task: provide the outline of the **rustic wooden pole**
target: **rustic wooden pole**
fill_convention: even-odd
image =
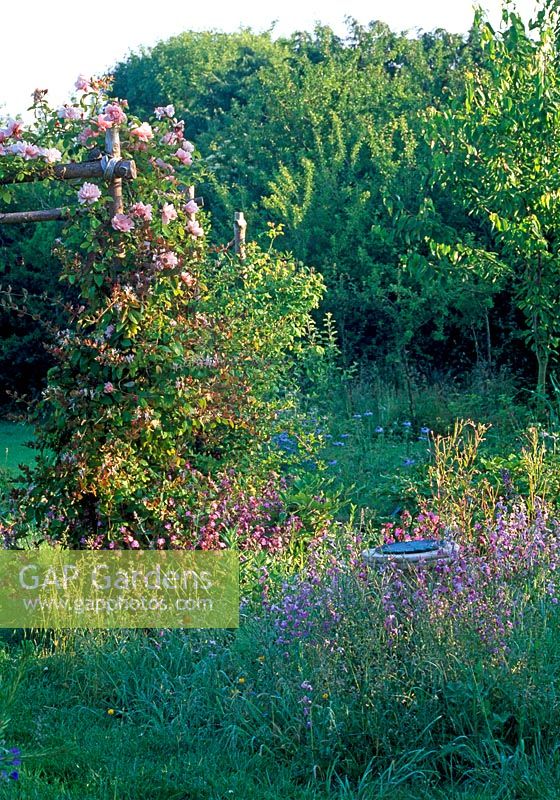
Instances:
[[[124,208],[122,192],[122,178],[116,176],[116,168],[121,158],[121,148],[119,131],[116,126],[106,130],[106,149],[108,160],[106,163],[105,172],[106,179],[110,182],[113,201],[113,214],[119,214],[123,213]]]
[[[13,224],[33,222],[42,222],[54,220],[60,220],[69,218],[71,213],[69,208],[56,208],[40,210],[5,213],[0,213],[0,224]]]
[[[244,212],[234,212],[234,240],[235,252],[241,260],[244,260],[246,256],[246,252],[245,247],[247,223],[244,217]]]
[[[63,164],[58,164],[49,170],[41,171],[23,176],[22,182],[29,182],[47,179],[66,180],[103,178],[106,173],[105,163],[102,159],[90,162],[82,162]],[[135,161],[121,160],[114,167],[113,175],[119,179],[134,179],[138,176]],[[0,185],[16,183],[12,178],[0,178]]]

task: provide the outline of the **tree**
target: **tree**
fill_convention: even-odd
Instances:
[[[501,265],[506,262],[510,269],[510,279],[518,308],[523,312],[526,322],[525,337],[533,350],[537,363],[536,393],[541,402],[545,397],[550,364],[557,354],[560,337],[560,180],[560,95],[559,2],[547,0],[527,27],[517,12],[507,2],[503,10],[501,30],[495,31],[478,10],[473,24],[482,46],[482,65],[468,73],[464,95],[455,97],[447,108],[432,112],[432,144],[438,179],[453,192],[453,197],[491,234],[487,255]]]

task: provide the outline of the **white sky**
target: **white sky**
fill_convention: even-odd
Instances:
[[[341,34],[345,31],[344,18],[350,16],[364,24],[379,18],[396,31],[420,29],[429,31],[439,27],[454,32],[466,32],[473,20],[473,0],[343,0],[283,0],[273,5],[261,0],[189,0],[113,0],[109,2],[80,3],[75,0],[32,0],[26,3],[11,2],[3,4],[0,14],[0,113],[15,115],[24,111],[30,103],[30,95],[35,88],[48,88],[51,105],[66,101],[78,73],[99,74],[106,71],[129,52],[187,30],[214,30],[234,31],[242,27],[250,27],[257,31],[267,30],[276,19],[275,34],[282,35],[298,30],[312,30],[316,22],[327,24]],[[480,4],[489,11],[491,22],[496,24],[499,18],[500,0],[482,0]],[[535,0],[517,0],[517,8],[525,17],[535,9]]]

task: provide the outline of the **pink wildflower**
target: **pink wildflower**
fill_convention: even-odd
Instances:
[[[116,391],[116,390],[114,386],[111,382],[106,382],[104,385],[104,392],[108,394],[110,394]]]
[[[163,207],[161,212],[162,224],[165,225],[169,224],[170,221],[177,219],[177,212],[173,204],[166,203]]]
[[[140,125],[130,130],[131,135],[136,137],[141,142],[146,142],[150,141],[153,137],[153,132],[151,127],[148,122],[144,122]]]
[[[126,214],[118,213],[113,216],[111,222],[112,226],[114,230],[123,232],[127,232],[131,231],[134,227],[134,221]]]
[[[148,221],[152,220],[152,204],[145,204],[141,202],[137,202],[131,206],[130,210],[130,214],[134,217]]]
[[[98,201],[101,196],[101,191],[96,185],[88,182],[85,182],[80,189],[78,193],[78,201],[82,204],[88,204],[90,205]]]

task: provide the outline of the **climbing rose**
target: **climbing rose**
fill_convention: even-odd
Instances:
[[[98,115],[96,121],[98,127],[101,132],[105,131],[113,126],[113,121],[108,117],[104,115]]]
[[[175,110],[174,106],[170,104],[164,107],[156,107],[154,111],[155,115],[157,119],[161,119],[165,116],[171,118],[175,115]]]
[[[57,110],[57,114],[59,118],[63,119],[72,120],[77,120],[83,118],[83,111],[75,107],[66,105],[61,107]]]
[[[41,148],[40,155],[49,163],[53,163],[61,160],[62,156],[61,151],[56,148]]]
[[[104,385],[104,392],[109,394],[114,392],[116,390],[115,389],[114,385],[110,382],[106,382]]]
[[[190,287],[194,285],[196,283],[196,279],[189,273],[185,271],[180,274],[180,278],[183,283]]]
[[[192,199],[191,200],[190,199],[186,205],[185,204],[184,211],[188,214],[195,214],[199,211],[199,207],[197,203]]]
[[[191,165],[193,160],[191,153],[187,151],[180,147],[174,154],[183,164],[187,166]]]
[[[131,206],[130,210],[130,214],[135,217],[148,221],[152,220],[152,204],[145,204],[141,202],[137,202]]]
[[[167,225],[171,221],[177,219],[177,212],[173,204],[166,203],[163,207],[161,214],[162,222],[163,225]]]
[[[194,149],[194,145],[191,142],[187,140],[183,140],[181,147],[184,150],[189,153],[193,153],[195,148]]]
[[[127,118],[122,109],[116,102],[112,104],[108,104],[104,109],[105,117],[112,121],[116,126],[125,122]]]
[[[115,230],[123,232],[127,232],[131,231],[134,227],[134,223],[132,219],[126,214],[119,213],[114,215],[111,221],[112,226]]]
[[[79,91],[88,91],[91,87],[91,79],[86,77],[84,74],[80,74],[77,79],[75,83],[75,88]]]
[[[158,266],[171,269],[178,265],[178,259],[176,254],[172,251],[167,251],[159,255],[157,262]]]
[[[101,196],[101,191],[96,185],[88,182],[85,182],[80,189],[78,193],[78,201],[82,204],[88,204],[90,205],[98,201]]]
[[[131,129],[131,135],[137,137],[139,141],[144,142],[150,141],[153,137],[153,132],[151,127],[148,122],[144,122],[140,125],[135,128]]]
[[[204,231],[198,221],[194,220],[189,220],[186,227],[188,232],[193,236],[197,238],[204,236]]]

